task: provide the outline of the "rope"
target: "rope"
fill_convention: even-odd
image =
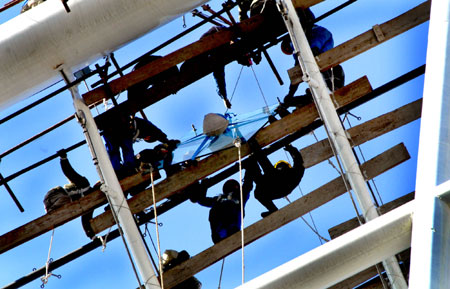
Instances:
[[[49,283],[48,282],[48,279],[53,275],[52,272],[49,272],[49,267],[51,260],[50,256],[51,254],[52,245],[54,236],[54,232],[55,230],[53,228],[50,242],[50,244],[48,252],[48,256],[45,267],[45,276],[44,276],[40,278],[42,282],[41,288],[44,288],[45,284]]]
[[[376,183],[374,179],[371,179],[371,181],[373,184],[375,188],[375,190],[382,206],[384,203],[381,196],[376,184]],[[364,162],[366,162],[366,159],[360,145],[355,146],[357,147],[359,151]],[[375,200],[376,200],[376,198],[372,189],[369,183],[369,189],[370,189]],[[347,116],[347,122],[350,128],[352,128],[352,124],[351,124],[349,119]],[[346,115],[348,114],[347,112]]]
[[[222,263],[221,270],[219,280],[218,289],[220,289],[223,272],[224,266],[225,258],[222,259]]]
[[[152,188],[152,193],[154,210],[155,220],[156,236],[157,238],[158,254],[159,272],[160,274],[161,288],[164,289],[163,273],[162,268],[161,254],[160,241],[159,231],[158,227],[158,223],[156,205],[156,199],[155,195],[154,184],[153,167],[151,165],[150,170],[150,172]]]
[[[262,89],[258,79],[254,70],[253,65],[249,66],[251,67],[253,74],[257,83],[257,84],[262,96],[265,103],[266,107],[268,107],[268,104],[265,97]]]
[[[152,244],[154,250],[157,255],[158,253],[158,252],[153,240],[153,238],[152,238],[149,230],[147,225],[149,224],[147,223],[146,222],[143,237],[146,237],[148,235]],[[158,266],[155,262],[151,253],[149,251],[150,260],[151,260],[154,267],[157,268]]]
[[[329,240],[320,235],[320,233],[319,233],[313,217],[311,212],[308,212],[308,214],[313,224],[313,226],[310,225],[302,215],[301,218],[304,222],[318,237],[321,244],[323,244],[322,241],[328,242]],[[304,196],[304,195],[299,184],[297,187],[302,197]],[[291,162],[290,158],[286,151],[285,152],[286,158]],[[287,196],[285,198],[290,204],[291,202]]]
[[[309,224],[304,218],[302,215],[301,218],[304,222],[318,237],[321,244],[322,244],[322,240],[326,242],[328,242],[330,241],[326,238],[320,235],[320,233],[318,231],[314,221],[313,220],[314,227]],[[292,203],[287,196],[283,197],[291,204]],[[311,218],[312,220],[312,216],[310,214]]]
[[[239,82],[244,66],[242,65],[237,79],[230,99],[229,102],[230,100],[230,104],[234,96],[235,92],[237,88],[237,86]],[[225,112],[226,114],[228,110],[228,107]]]
[[[335,157],[338,164],[339,168],[338,172],[343,180],[344,184],[349,195],[353,206],[356,213],[356,216],[358,220],[359,224],[363,224],[363,221],[361,220],[359,212],[355,201],[352,194],[348,183],[343,172],[343,169],[340,162],[338,157],[337,156],[336,150],[333,144],[330,139],[330,134],[328,130],[327,126],[324,125],[324,126],[329,142],[331,148],[334,156]],[[333,163],[328,158],[329,164],[330,164],[337,170]],[[318,110],[319,115],[321,119],[323,119],[320,110]],[[311,93],[314,94],[314,90],[311,90]],[[317,139],[317,138],[313,132],[314,137]],[[313,97],[313,98],[315,102],[315,97]]]
[[[242,171],[241,150],[241,142],[240,138],[236,138],[234,142],[235,145],[238,149],[239,169],[239,177],[240,191],[241,223],[241,241],[242,261],[242,284],[244,284],[245,277],[244,273],[245,273],[244,252],[244,202],[243,198],[242,179]]]

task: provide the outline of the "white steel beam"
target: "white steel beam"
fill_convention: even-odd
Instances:
[[[154,271],[137,226],[129,207],[106,150],[91,112],[84,102],[78,90],[77,85],[70,88],[72,95],[76,113],[83,127],[86,139],[93,157],[93,159],[96,164],[100,179],[104,182],[102,191],[103,190],[107,196],[110,203],[111,209],[116,216],[125,236],[127,243],[138,269],[146,289],[160,289],[161,287]],[[65,69],[61,71],[65,77],[67,82],[71,82],[75,80],[71,71]]]
[[[55,68],[62,64],[74,70],[84,67],[99,59],[135,39],[189,11],[207,1],[205,0],[71,0],[67,3],[71,11],[67,13],[61,1],[46,1],[0,25],[0,98],[0,107],[12,104],[60,80],[59,72]]]
[[[411,239],[412,215],[414,207],[414,200],[357,228],[272,270],[242,285],[237,289],[270,289],[274,288],[281,289],[321,289],[330,287],[361,271],[382,261],[391,256],[409,248]]]
[[[418,289],[429,288],[450,288],[450,211],[449,207],[450,177],[450,80],[449,72],[450,68],[449,18],[450,10],[450,4],[448,0],[432,1],[429,26],[427,56],[420,137],[419,146],[415,197],[418,205],[415,210],[413,222],[410,276],[410,288]]]
[[[330,141],[342,163],[346,178],[357,197],[360,208],[366,221],[371,221],[379,216],[369,192],[363,176],[352,150],[345,131],[343,128],[335,107],[330,96],[330,92],[316,62],[291,0],[279,0],[282,13],[295,50],[297,53],[301,69],[302,67],[304,81],[309,84],[317,109],[327,131]],[[408,287],[401,270],[395,257],[391,256],[382,262],[393,288],[398,289],[405,289]]]

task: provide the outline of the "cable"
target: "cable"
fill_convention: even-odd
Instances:
[[[241,141],[239,137],[235,139],[234,144],[238,149],[239,171],[240,196],[240,200],[241,220],[241,240],[242,262],[242,284],[244,284],[245,277],[244,275],[245,271],[244,254],[244,246],[245,248],[244,239],[244,201],[243,197],[242,178],[242,170],[241,149]]]
[[[164,289],[163,273],[162,268],[161,252],[160,243],[160,238],[159,234],[158,223],[156,207],[156,201],[154,185],[153,166],[150,167],[150,172],[152,189],[153,205],[154,209],[155,221],[156,232],[158,251],[158,258],[159,270],[160,276],[161,288]]]

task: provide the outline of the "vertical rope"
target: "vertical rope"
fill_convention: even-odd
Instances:
[[[268,106],[268,104],[265,97],[262,89],[258,79],[254,70],[253,66],[250,66],[256,81],[259,89],[260,91],[266,106],[267,108]]]
[[[158,250],[158,254],[159,272],[160,276],[161,288],[164,289],[164,285],[162,267],[161,255],[160,240],[159,234],[158,223],[156,205],[156,199],[155,195],[154,184],[153,167],[151,167],[150,170],[151,181],[152,187],[152,193],[154,210],[155,220],[156,233]]]
[[[222,288],[221,287],[221,282],[223,273],[225,258],[223,258],[222,261],[221,271],[220,273],[219,280],[218,289]]]
[[[239,138],[237,138],[234,143],[235,145],[238,149],[239,169],[239,174],[240,194],[240,199],[241,219],[241,242],[242,262],[242,284],[244,284],[245,280],[245,273],[244,252],[244,202],[243,198],[242,177],[242,171],[241,150],[241,142]]]
[[[48,283],[48,280],[52,275],[51,271],[50,273],[49,270],[50,258],[52,246],[54,236],[54,232],[55,231],[53,228],[48,252],[48,255],[45,268],[45,276],[41,277],[42,284],[41,287],[42,289],[44,285]]]

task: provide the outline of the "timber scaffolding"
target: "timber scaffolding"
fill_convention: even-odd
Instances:
[[[257,30],[264,22],[263,15],[258,15],[234,25],[229,29],[212,34],[129,73],[110,81],[83,95],[86,105],[96,105],[105,99],[111,98],[135,84],[159,74],[187,60],[206,52],[211,52],[215,59],[227,64],[248,53],[261,52],[278,43],[286,35],[282,34],[267,39]],[[353,38],[318,56],[317,63],[322,71],[329,69],[429,20],[431,1],[427,1],[397,17]],[[237,172],[237,165],[230,166],[238,160],[237,148],[231,148],[213,154],[199,161],[197,165],[189,167],[155,184],[156,202],[167,200],[157,207],[158,215],[189,199],[182,191],[195,182],[218,172],[211,180],[211,184],[215,184]],[[92,193],[0,236],[0,254],[10,250],[107,203],[105,195],[98,189]],[[339,177],[300,198],[267,217],[245,228],[245,246],[347,192],[344,183]],[[255,138],[265,154],[270,154],[322,125],[313,103],[300,108],[259,130]],[[347,130],[352,146],[357,146],[420,118],[422,100],[418,100]],[[168,80],[174,85],[162,87],[152,87],[138,100],[127,100],[94,118],[100,128],[119,112],[134,114],[191,84],[212,72],[212,68],[181,73],[178,77]],[[165,287],[169,289],[241,248],[241,234],[236,233],[163,274]],[[365,75],[334,92],[334,101],[340,115],[424,73],[426,67],[422,66],[373,90]],[[404,145],[400,143],[361,165],[366,181],[370,180],[410,158]],[[309,168],[334,156],[327,140],[325,139],[300,150],[303,156],[305,168]],[[378,274],[376,270],[368,269],[336,285],[331,288],[381,288],[381,281],[372,278]],[[137,214],[153,205],[152,188],[146,188],[128,200],[132,213]],[[53,270],[102,245],[99,239],[97,239],[64,257],[50,263],[49,269]],[[91,228],[97,235],[116,224],[111,213],[107,211],[91,219]],[[149,182],[149,175],[136,174],[120,181],[124,192]],[[3,288],[19,287],[45,274],[45,266]],[[333,239],[359,224],[352,222],[329,230]],[[288,71],[292,83],[302,82],[300,67],[295,67]],[[399,255],[406,277],[408,272],[409,255],[407,251]],[[297,7],[307,8],[324,0],[293,1]],[[152,209],[137,219],[139,226],[153,219],[154,214]],[[8,182],[25,171],[0,179],[1,184],[6,186]],[[396,204],[386,209],[408,202],[414,197],[409,195],[399,199]],[[241,146],[242,157],[252,154],[246,143]],[[108,242],[119,236],[118,229],[109,233]],[[119,69],[113,75],[137,62],[138,59],[125,67]],[[82,145],[82,141],[68,149],[70,150]],[[218,48],[222,49],[220,55],[213,52]],[[56,154],[43,162],[56,158]],[[374,287],[373,282],[379,282]],[[371,283],[364,283],[371,279]]]

